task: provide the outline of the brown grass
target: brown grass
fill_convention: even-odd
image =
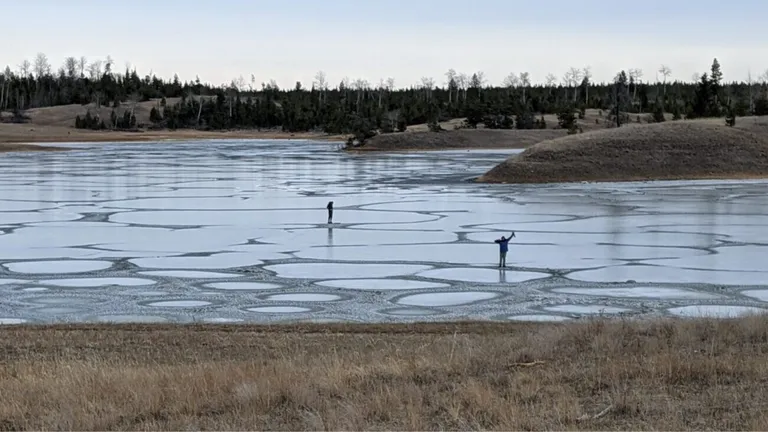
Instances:
[[[561,129],[527,130],[494,130],[493,129],[476,129],[450,130],[439,132],[412,132],[385,134],[376,136],[367,141],[364,147],[358,148],[354,151],[397,151],[467,149],[513,149],[524,148],[545,140],[567,135],[565,131]]]
[[[736,127],[727,127],[722,119],[671,122],[641,125],[634,124],[619,128],[597,130],[542,142],[507,160],[479,178],[479,182],[531,183],[585,181],[629,181],[633,180],[761,177],[768,176],[768,118],[747,117],[738,119]]]
[[[425,430],[448,429],[539,430],[768,429],[768,317],[752,317],[735,320],[589,322],[577,324],[450,323],[405,325],[325,325],[248,326],[99,325],[7,327],[0,329],[3,351],[0,360],[0,430],[56,429],[97,430],[279,429],[284,430]]]
[[[118,131],[92,131],[73,128],[75,119],[78,115],[82,117],[89,111],[93,114],[98,114],[103,119],[109,119],[112,107],[95,108],[95,104],[81,105],[74,104],[52,107],[29,109],[24,114],[29,117],[28,123],[18,124],[0,122],[0,151],[40,150],[40,148],[25,148],[17,147],[13,150],[7,150],[5,144],[60,142],[104,142],[209,139],[315,139],[343,141],[345,137],[328,135],[321,133],[291,133],[274,130],[199,131],[194,129],[153,131],[145,130],[136,132]],[[161,108],[159,99],[136,104],[134,114],[137,119],[137,123],[150,124],[149,115],[153,107]],[[132,108],[132,103],[123,103],[115,111],[119,115]],[[178,98],[169,98],[166,103],[170,105],[178,102]],[[10,117],[10,112],[0,113],[3,117]]]
[[[8,144],[34,143],[99,142],[127,142],[173,140],[208,139],[304,139],[342,141],[344,137],[313,133],[289,133],[277,131],[240,130],[211,132],[188,129],[174,130],[129,132],[125,131],[94,131],[52,126],[39,126],[27,124],[0,124],[0,151]]]
[[[5,143],[0,142],[0,153],[6,152],[29,151],[61,151],[66,149],[58,147],[37,145],[27,144]]]

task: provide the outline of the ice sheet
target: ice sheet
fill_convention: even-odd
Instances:
[[[497,298],[501,294],[494,292],[470,291],[458,291],[454,292],[440,292],[408,295],[398,299],[397,303],[402,305],[430,307],[453,306],[463,305],[485,300]]]
[[[432,268],[430,266],[418,265],[375,264],[353,264],[331,263],[296,263],[294,264],[280,264],[263,267],[265,270],[274,271],[279,277],[286,278],[317,279],[344,279],[377,278],[408,275]]]
[[[422,289],[445,288],[451,286],[443,283],[426,282],[402,279],[390,279],[351,279],[333,280],[316,282],[316,285],[335,288],[355,290],[370,291],[407,290]]]
[[[112,266],[112,262],[95,260],[89,261],[65,260],[59,261],[43,261],[21,262],[7,263],[3,265],[12,272],[32,274],[52,274],[81,273],[90,272],[107,269]]]

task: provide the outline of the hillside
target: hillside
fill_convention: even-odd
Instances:
[[[566,131],[561,129],[525,130],[464,129],[438,132],[421,132],[384,134],[376,136],[366,141],[366,145],[354,150],[359,151],[398,151],[421,150],[469,149],[516,148],[525,148],[542,141],[566,135]]]
[[[546,129],[525,129],[521,130],[485,129],[482,123],[478,125],[478,129],[460,129],[465,118],[458,118],[442,122],[439,124],[445,130],[438,133],[430,132],[427,124],[412,125],[403,133],[381,134],[367,140],[364,146],[355,148],[352,150],[366,152],[395,151],[418,151],[460,149],[516,149],[525,148],[540,142],[566,136],[566,131],[559,127],[557,116],[552,114],[536,116],[543,119],[546,124]],[[586,110],[584,118],[576,121],[579,128],[584,131],[603,129],[609,121],[599,109]],[[640,121],[647,121],[646,115],[639,117]],[[632,121],[638,121],[636,116]]]
[[[477,181],[487,183],[534,183],[588,181],[621,181],[665,179],[727,178],[760,177],[768,176],[768,117],[740,117],[735,127],[727,127],[722,119],[692,120],[641,125],[633,124],[618,128],[598,130],[563,137],[539,143],[508,159],[481,176]]]
[[[21,146],[20,143],[144,141],[199,139],[247,138],[260,139],[317,139],[342,140],[341,136],[331,136],[319,133],[307,132],[288,133],[281,130],[259,130],[201,131],[192,129],[121,131],[75,129],[74,124],[76,116],[84,117],[89,110],[92,115],[98,114],[102,118],[108,119],[113,108],[107,107],[96,108],[95,104],[80,105],[72,104],[58,106],[28,109],[24,113],[26,119],[25,123],[10,123],[11,112],[0,113],[5,122],[0,122],[0,152],[24,150],[47,150],[51,147],[29,146]],[[153,107],[160,107],[160,100],[152,100],[138,103],[133,111],[138,124],[150,124],[149,116]],[[115,110],[119,117],[127,110],[131,110],[133,103],[121,103]],[[165,101],[170,105],[178,103],[181,98],[169,98]]]

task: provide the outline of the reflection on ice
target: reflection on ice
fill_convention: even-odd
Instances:
[[[430,306],[434,307],[445,306],[454,306],[468,304],[484,300],[487,300],[499,297],[499,293],[492,292],[472,291],[458,291],[456,292],[443,292],[419,294],[414,294],[403,297],[397,300],[398,304],[413,306]]]
[[[154,276],[176,278],[204,279],[219,278],[232,278],[239,277],[242,275],[233,274],[212,272],[179,270],[178,271],[172,270],[167,271],[140,271],[139,274],[150,276]]]
[[[580,314],[612,314],[630,311],[629,309],[617,307],[598,305],[555,305],[557,306],[544,307],[545,310],[553,312]]]
[[[418,273],[417,276],[426,278],[456,281],[484,283],[515,283],[548,277],[551,276],[545,273],[528,272],[508,270],[501,270],[477,268],[446,268],[425,271]]]
[[[700,270],[657,266],[635,265],[626,265],[607,267],[593,270],[579,271],[567,274],[569,279],[593,282],[624,282],[630,280],[642,283],[688,283],[734,285],[761,285],[768,284],[768,272],[740,272]]]
[[[450,286],[448,284],[408,280],[404,279],[396,279],[388,278],[386,279],[359,279],[333,280],[317,282],[316,285],[336,288],[368,291],[405,290],[436,288],[445,288]]]
[[[17,262],[4,264],[4,266],[13,272],[35,274],[53,274],[80,273],[96,271],[106,269],[112,266],[112,262],[95,260],[89,261],[64,260],[60,261],[46,261],[24,262]]]
[[[138,286],[151,285],[156,283],[154,280],[138,278],[122,278],[114,277],[110,278],[107,277],[103,278],[84,278],[62,279],[54,279],[40,280],[39,283],[46,285],[50,285],[64,287],[82,287],[86,288],[108,286],[116,285],[121,286]]]
[[[572,288],[563,288],[553,289],[553,292],[559,293],[592,296],[628,298],[667,299],[705,299],[719,297],[715,295],[702,292],[698,292],[672,288],[650,287],[614,288]]]
[[[19,318],[6,318],[0,317],[0,325],[13,325],[22,324],[27,322],[27,320]]]
[[[308,302],[327,302],[340,300],[342,297],[333,294],[313,293],[293,293],[289,294],[275,294],[265,297],[265,300],[274,301],[285,301]]]
[[[425,316],[434,315],[440,313],[439,311],[433,309],[411,308],[390,308],[392,309],[383,310],[380,312],[386,315],[405,316]]]
[[[172,257],[140,258],[129,261],[140,267],[147,268],[178,269],[224,269],[248,266],[262,265],[263,262],[246,253],[238,253],[230,252],[201,257]]]
[[[247,308],[247,310],[252,312],[265,313],[295,313],[308,312],[313,309],[303,307],[291,306],[264,306],[260,307]]]
[[[313,263],[301,264],[298,263],[294,264],[280,264],[263,267],[267,270],[276,272],[279,277],[288,278],[323,279],[356,279],[370,277],[377,278],[408,275],[431,268],[430,266],[416,265],[374,264],[351,264],[329,263]]]
[[[221,290],[243,291],[254,290],[267,290],[281,288],[281,286],[277,284],[254,282],[219,282],[215,283],[210,283],[205,285],[206,287]]]
[[[197,307],[208,306],[212,304],[206,301],[198,300],[169,300],[167,301],[159,301],[155,302],[147,303],[148,306],[163,307],[178,307],[182,308],[191,307]]]

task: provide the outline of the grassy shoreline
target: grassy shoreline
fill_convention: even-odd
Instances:
[[[644,429],[767,429],[768,377],[768,317],[748,317],[730,320],[590,320],[574,323],[493,323],[487,322],[400,324],[174,325],[25,325],[0,327],[4,355],[0,357],[0,429],[43,429],[216,429],[220,430],[257,429],[393,429],[418,430],[453,429],[539,430],[546,429]]]
[[[598,130],[540,142],[494,167],[476,180],[480,183],[538,183],[628,181],[717,179],[768,178],[768,123],[763,117],[741,118],[735,127],[729,127],[715,119],[671,122]]]

